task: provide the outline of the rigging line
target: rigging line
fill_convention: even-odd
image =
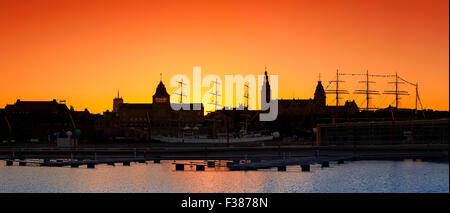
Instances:
[[[395,102],[395,98],[389,105],[392,106]]]
[[[325,89],[325,90],[329,88],[328,87],[331,85],[331,82],[329,82]]]
[[[421,106],[421,110],[423,110],[423,108],[420,97],[418,92],[417,91],[417,96],[420,106]]]
[[[408,104],[406,105],[410,105],[411,98],[412,97],[408,95],[406,100],[404,101]]]
[[[385,103],[386,99],[387,96],[385,95],[383,95],[383,99],[382,100],[380,104],[379,102],[378,108],[382,108],[383,104]]]
[[[390,82],[384,82],[385,84],[383,91],[389,90],[391,87],[392,86],[388,83]],[[383,95],[384,99],[383,100],[383,105],[385,101],[388,101],[387,97],[389,96],[387,95]],[[385,103],[388,105],[389,105],[389,102]],[[388,107],[387,105],[386,107]]]
[[[416,84],[410,82],[404,79],[399,76],[398,77],[399,79],[411,85],[416,86]]]
[[[332,102],[329,103],[335,103],[336,98],[333,98]]]
[[[366,100],[364,99],[363,98],[361,105],[359,106],[363,106],[364,103],[365,105]]]
[[[364,86],[362,85],[358,83],[359,84],[354,84],[352,88],[353,93],[350,95],[351,100],[352,99],[356,99],[353,97],[356,95],[356,97],[362,97],[359,95],[363,95],[364,94],[355,94],[354,92],[359,89],[364,90],[365,88],[360,88]]]

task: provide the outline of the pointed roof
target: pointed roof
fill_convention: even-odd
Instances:
[[[317,85],[316,88],[315,92],[315,96],[321,94],[325,94],[325,91],[322,84],[320,80],[319,80]]]
[[[117,97],[114,98],[114,100],[123,100],[121,96],[120,98],[119,90],[119,88],[117,92]]]
[[[269,81],[267,71],[267,66],[265,66],[265,69],[264,76],[265,74],[264,79],[265,82],[263,82],[269,84]]]
[[[168,91],[166,90],[165,86],[161,80],[157,87],[155,94],[154,93],[153,97],[167,97],[170,95],[166,92]]]

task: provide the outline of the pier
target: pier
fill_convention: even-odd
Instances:
[[[166,147],[165,151],[142,148],[124,149],[98,147],[94,148],[81,147],[76,149],[60,149],[56,148],[49,150],[15,147],[0,149],[0,160],[4,160],[4,166],[33,166],[56,167],[66,167],[77,168],[81,167],[96,168],[99,164],[127,166],[131,166],[131,163],[158,164],[162,161],[203,161],[187,164],[179,165],[177,170],[184,170],[185,165],[191,166],[198,171],[209,170],[216,167],[225,167],[231,170],[252,170],[268,168],[276,168],[280,171],[285,171],[285,167],[293,165],[301,166],[302,171],[309,171],[312,164],[319,164],[324,168],[329,167],[331,161],[341,164],[348,160],[393,160],[416,159],[435,161],[448,161],[448,146],[441,144],[416,144],[412,145],[393,145],[325,146],[306,146],[294,145],[277,147],[273,146],[255,147],[210,147],[206,149],[202,147]]]
[[[227,165],[230,170],[255,170],[259,169],[278,168],[278,171],[286,171],[286,166],[300,165],[303,171],[309,171],[311,164],[321,164],[322,167],[329,167],[331,161],[339,162],[342,164],[346,160],[352,160],[354,156],[343,156],[339,157],[320,157],[316,158],[314,157],[310,157],[294,159],[287,159],[271,160],[253,161],[241,163],[231,163]]]
[[[110,158],[106,159],[95,159],[93,160],[89,159],[83,160],[59,159],[55,160],[43,159],[12,159],[6,160],[6,166],[13,166],[15,162],[20,166],[35,166],[56,167],[60,167],[69,166],[73,168],[77,168],[81,166],[85,165],[89,168],[95,168],[95,166],[101,164],[105,164],[113,166],[117,163],[122,163],[123,166],[130,166],[131,162],[141,163],[145,163],[147,161],[153,159],[137,158]],[[159,162],[160,159],[156,160],[152,160]]]

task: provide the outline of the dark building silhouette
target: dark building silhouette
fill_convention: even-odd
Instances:
[[[264,123],[264,128],[271,131],[279,131],[282,135],[287,136],[295,135],[298,136],[311,137],[313,128],[321,118],[325,117],[327,118],[332,118],[338,116],[350,116],[359,112],[359,109],[355,101],[346,101],[345,105],[341,106],[326,106],[326,94],[321,81],[319,78],[314,94],[314,99],[278,99],[278,118],[273,122]],[[265,71],[265,79],[262,92],[265,91],[268,93],[267,97],[270,97],[265,101],[270,101],[271,96],[270,93],[270,84],[268,80],[267,69]],[[335,121],[331,119],[327,122],[332,122]]]
[[[321,80],[319,79],[314,95],[314,101],[317,106],[326,106],[326,94],[324,88],[323,88]]]
[[[131,140],[147,140],[151,138],[151,136],[171,136],[178,137],[183,133],[183,129],[187,127],[201,127],[204,119],[204,109],[202,104],[201,110],[183,110],[176,111],[171,108],[170,103],[170,97],[163,82],[160,81],[153,96],[152,95],[153,103],[119,103],[116,114],[108,111],[104,112],[104,116],[102,120],[98,122],[98,128],[103,130],[105,136],[112,137],[119,137]],[[191,109],[192,109],[193,104],[191,104]]]
[[[95,143],[117,139],[138,140],[142,141],[147,140],[154,136],[161,136],[191,138],[249,137],[263,135],[268,135],[276,131],[280,132],[281,139],[302,138],[307,141],[313,140],[314,130],[319,131],[320,126],[330,128],[335,124],[352,122],[357,126],[362,126],[357,122],[363,122],[370,126],[373,121],[383,122],[438,119],[450,117],[448,111],[401,109],[390,107],[373,111],[364,110],[360,111],[355,101],[347,101],[341,106],[327,106],[326,101],[326,95],[321,80],[317,82],[313,99],[278,99],[278,116],[276,120],[271,122],[259,121],[259,113],[267,113],[266,110],[250,110],[245,106],[242,111],[235,108],[229,110],[219,109],[204,116],[204,109],[201,103],[201,110],[172,110],[170,102],[170,95],[161,79],[152,97],[152,103],[125,103],[119,93],[113,100],[113,110],[104,112],[103,115],[92,114],[86,109],[82,111],[75,111],[72,107],[68,108],[65,103],[54,101],[22,101],[18,99],[16,103],[7,105],[4,109],[0,109],[0,141],[7,141],[11,139],[18,141],[48,141],[48,136],[55,132],[81,130],[80,143]],[[271,90],[266,67],[264,74],[264,80],[261,92],[266,92],[267,95],[265,101],[269,102],[276,97],[271,96]],[[328,132],[326,137],[334,143],[331,139],[335,136]],[[197,104],[189,103],[191,109]],[[332,124],[327,126],[322,124]]]
[[[73,131],[77,129],[81,130],[82,134],[80,137],[81,142],[86,142],[90,137],[94,137],[96,135],[94,127],[95,121],[99,115],[92,114],[86,109],[83,111],[76,111],[67,107],[66,104],[58,103],[55,99],[51,101],[22,101],[18,99],[15,104],[7,105],[4,110],[1,110],[2,123],[0,121],[0,139],[4,140],[9,137],[16,141],[28,141],[30,140],[43,142],[48,141],[49,136],[56,132],[60,132],[69,130]]]
[[[117,96],[117,97],[113,99],[113,112],[117,112],[116,113],[118,112],[119,104],[122,104],[123,102],[123,100],[121,96],[120,98],[119,91],[118,89]]]
[[[261,102],[260,106],[262,107],[263,105],[263,101],[264,101],[262,97],[263,97],[262,94],[265,93],[266,97],[265,96],[265,101],[266,103],[270,103],[271,99],[271,90],[269,80],[267,73],[267,67],[265,67],[264,79],[261,91]]]
[[[165,86],[161,80],[157,87],[155,94],[153,96],[153,103],[156,104],[170,104],[170,96],[167,91],[165,87]]]
[[[51,101],[21,101],[19,98],[14,105],[8,105],[5,107],[5,111],[15,114],[24,114],[37,113],[58,114],[64,114],[69,110],[67,106],[64,104],[60,104],[54,99]]]

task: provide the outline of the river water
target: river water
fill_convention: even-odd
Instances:
[[[174,161],[161,161],[160,165],[152,162],[143,164],[133,163],[129,166],[115,165],[117,166],[97,165],[95,169],[60,167],[5,166],[5,161],[0,161],[0,192],[119,192],[204,192],[251,193],[255,192],[274,193],[282,192],[307,193],[315,192],[322,193],[342,193],[353,192],[372,193],[385,192],[404,193],[449,192],[449,163],[441,163],[414,161],[355,161],[339,164],[331,163],[329,168],[322,168],[318,165],[311,165],[311,172],[302,172],[300,166],[288,166],[287,171],[283,172],[272,169],[253,171],[228,171],[223,167],[208,168],[204,171],[195,171],[195,167],[186,166],[184,171],[175,171]]]

